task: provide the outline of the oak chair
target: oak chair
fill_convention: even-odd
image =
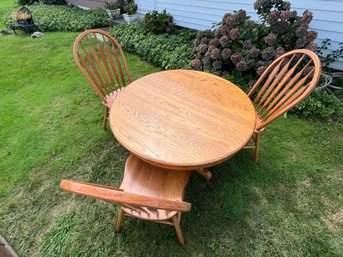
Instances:
[[[120,231],[124,215],[130,216],[149,221],[171,225],[175,227],[177,236],[181,245],[185,244],[184,239],[180,225],[181,212],[189,212],[191,208],[191,204],[183,201],[184,191],[190,175],[190,171],[175,171],[156,167],[144,162],[132,155],[130,155],[126,162],[124,176],[122,183],[119,189],[105,186],[78,182],[67,180],[62,180],[60,187],[65,190],[75,193],[106,201],[120,205],[116,230]]]
[[[248,94],[252,100],[256,110],[256,127],[252,139],[253,145],[247,145],[243,148],[255,149],[254,156],[255,162],[258,163],[259,159],[259,151],[260,135],[264,130],[267,125],[288,111],[293,107],[305,99],[313,90],[316,86],[320,77],[321,71],[321,64],[317,55],[310,50],[302,49],[297,49],[284,54],[271,63],[252,88]]]
[[[108,33],[98,29],[93,29],[85,31],[78,36],[74,43],[73,54],[76,65],[99,96],[103,102],[105,111],[104,110],[103,128],[106,129],[109,111],[113,100],[127,84],[131,83],[131,76],[122,48],[116,39]]]

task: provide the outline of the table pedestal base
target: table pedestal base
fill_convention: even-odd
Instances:
[[[202,176],[208,181],[212,178],[212,173],[207,169],[199,169],[195,171],[200,174]]]

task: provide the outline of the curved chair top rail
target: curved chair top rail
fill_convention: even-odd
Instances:
[[[125,192],[120,189],[99,185],[85,183],[68,180],[61,180],[60,187],[64,190],[83,195],[117,204],[135,210],[139,212],[153,212],[159,209],[171,211],[189,212],[191,208],[191,204],[187,202],[164,199],[160,198],[141,195]]]
[[[131,75],[122,49],[119,43],[113,36],[106,32],[98,29],[92,29],[85,31],[78,36],[74,43],[73,52],[74,59],[77,66],[94,89],[104,102],[107,95],[131,83]]]
[[[317,55],[312,51],[305,49],[297,49],[284,54],[271,63],[264,72],[252,88],[248,94],[255,106],[257,114],[261,120],[261,123],[257,125],[256,130],[260,130],[303,100],[313,91],[319,80],[321,72],[321,63]]]

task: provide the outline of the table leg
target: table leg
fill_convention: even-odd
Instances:
[[[200,174],[202,176],[208,181],[212,178],[212,173],[207,169],[199,169],[195,171]]]

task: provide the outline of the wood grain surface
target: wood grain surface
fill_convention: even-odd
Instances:
[[[217,76],[202,72],[187,70],[171,70],[156,73],[143,77],[131,83],[114,99],[110,114],[110,123],[112,131],[119,142],[128,150],[140,158],[155,165],[166,168],[184,170],[196,169],[208,167],[226,160],[243,147],[252,135],[255,128],[256,116],[254,107],[248,96],[239,88],[232,83]]]
[[[124,215],[131,216],[141,219],[159,223],[174,225],[177,236],[181,245],[185,245],[185,242],[180,224],[181,212],[189,212],[191,209],[191,204],[183,201],[185,188],[188,182],[190,171],[177,171],[158,167],[145,162],[131,154],[126,161],[123,181],[119,189],[107,186],[80,182],[68,180],[61,180],[60,187],[64,190],[102,200],[117,204],[121,206],[118,216],[116,230],[120,232]],[[0,254],[2,249],[0,240]]]

